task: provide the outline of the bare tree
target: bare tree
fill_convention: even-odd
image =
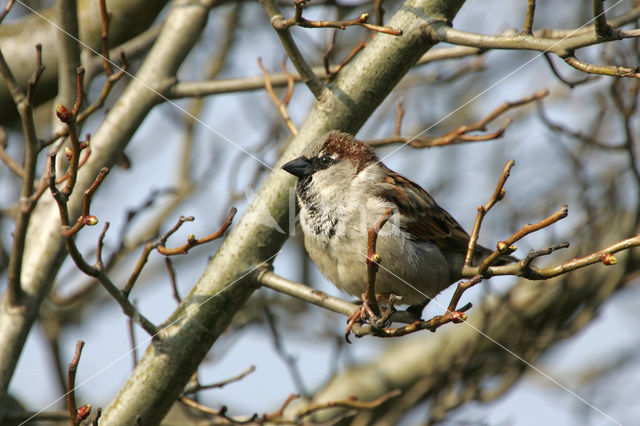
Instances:
[[[9,0],[0,16],[1,198],[0,267],[6,284],[0,306],[0,421],[17,422],[51,419],[74,424],[159,424],[175,406],[167,421],[222,423],[318,423],[392,424],[417,414],[428,424],[448,418],[464,422],[469,401],[490,402],[505,394],[529,371],[576,400],[584,416],[619,423],[627,416],[595,392],[598,380],[608,380],[637,358],[604,352],[612,360],[582,385],[566,384],[579,376],[557,377],[537,361],[591,323],[603,307],[616,306],[615,294],[633,295],[640,267],[638,125],[640,6],[637,1],[537,6],[535,0],[471,6],[463,0],[387,2],[229,2],[209,0],[162,2],[56,0],[51,10]],[[321,291],[296,238],[293,178],[278,167],[332,128],[358,133],[388,161],[429,179],[437,199],[462,206],[472,236],[468,254],[480,238],[496,248],[480,265],[465,264],[462,280],[430,304],[423,320],[390,308],[387,321],[365,321],[354,315],[361,307]],[[239,407],[203,403],[203,391],[243,381],[258,368],[243,366],[215,384],[202,384],[198,372],[256,327],[265,332],[288,369],[296,393],[262,415],[250,400]],[[127,320],[134,367],[117,393],[105,395],[105,407],[77,406],[83,392],[75,377],[88,357],[79,341],[72,356],[64,336],[76,323],[94,324],[97,310],[116,302]],[[22,407],[11,390],[30,386],[11,382],[20,358],[36,323],[43,327],[65,409],[55,412],[56,396],[48,407]],[[314,338],[330,351],[347,352],[340,318],[352,317],[347,330],[360,337],[354,345],[372,344],[373,356],[341,369],[338,354],[324,385],[311,387],[284,341]],[[180,140],[175,170],[153,164],[173,138]],[[376,267],[385,261],[375,256],[376,228],[371,228],[369,244],[369,284],[374,294]],[[150,309],[151,285],[179,305]],[[208,255],[199,246],[218,248],[201,273],[186,272]],[[519,262],[496,267],[498,257],[518,250]],[[259,186],[257,193],[245,189],[246,206],[239,186]],[[197,224],[201,236],[184,232]],[[504,22],[523,27],[505,31]],[[101,232],[87,229],[104,221]],[[113,353],[108,363],[124,357]],[[282,248],[290,234],[294,243]]]

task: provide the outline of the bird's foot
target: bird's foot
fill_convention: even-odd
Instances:
[[[365,292],[362,296],[362,303],[361,307],[352,313],[349,317],[347,327],[345,331],[345,338],[350,344],[349,336],[354,325],[359,322],[363,323],[368,322],[375,328],[380,329],[387,327],[390,323],[390,319],[395,310],[394,303],[402,298],[394,293],[380,293],[376,294],[376,302],[369,301]],[[379,302],[384,300],[385,309],[381,312]]]

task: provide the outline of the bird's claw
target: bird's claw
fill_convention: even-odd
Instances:
[[[376,302],[372,303],[366,299],[366,294],[362,294],[362,303],[361,307],[352,313],[349,317],[347,327],[345,331],[345,338],[348,343],[350,343],[349,336],[354,325],[358,322],[367,322],[377,329],[382,329],[389,326],[391,322],[391,316],[396,310],[393,303],[402,298],[392,293],[384,293],[382,294],[376,294],[376,300],[386,299],[386,307],[383,312],[379,315],[377,313],[380,309],[380,305]]]

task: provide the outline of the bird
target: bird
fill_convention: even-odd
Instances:
[[[313,141],[304,148],[302,155],[282,165],[282,169],[298,178],[295,191],[299,210],[299,220],[307,253],[323,275],[339,289],[355,297],[364,298],[367,282],[368,231],[391,208],[391,217],[378,233],[376,252],[382,259],[375,281],[375,293],[396,295],[400,304],[409,305],[418,316],[430,300],[443,290],[462,278],[462,272],[470,236],[456,220],[445,210],[418,184],[385,166],[370,146],[356,139],[350,134],[334,130]],[[476,244],[472,262],[476,264],[493,251]],[[518,260],[510,256],[502,256],[497,264],[503,264]]]

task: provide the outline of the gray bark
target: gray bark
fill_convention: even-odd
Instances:
[[[30,15],[16,23],[0,25],[0,47],[19,85],[24,88],[35,68],[36,58],[34,46],[39,43],[42,45],[42,61],[46,69],[37,86],[34,100],[36,105],[52,98],[58,93],[58,29],[52,24],[55,20],[55,12],[53,7],[41,12],[42,17],[35,15]],[[142,32],[150,26],[167,3],[167,0],[108,0],[107,7],[113,14],[109,29],[109,40],[112,47],[120,44]],[[90,0],[78,0],[78,16],[79,38],[81,42],[100,53],[102,21],[98,1]],[[0,123],[6,123],[17,116],[16,110],[3,78],[0,75]],[[13,7],[17,8],[24,7],[17,2]]]
[[[80,213],[82,194],[93,182],[99,170],[105,166],[111,166],[118,161],[125,147],[140,124],[152,108],[161,100],[156,93],[164,91],[171,82],[184,59],[198,39],[207,21],[210,5],[203,1],[189,0],[176,0],[172,8],[162,31],[136,76],[107,115],[101,126],[91,139],[92,153],[86,164],[80,169],[75,189],[69,203],[69,211],[72,218]],[[3,334],[3,343],[0,347],[0,395],[5,394],[28,333],[36,318],[43,299],[49,292],[56,273],[67,253],[60,235],[60,221],[58,207],[47,192],[40,201],[32,216],[27,236],[21,279],[24,296],[23,305],[11,308],[4,296],[0,302],[0,328]]]
[[[433,44],[426,35],[425,27],[433,19],[451,21],[464,1],[406,1],[388,23],[392,27],[402,29],[404,33],[400,38],[380,34],[342,71],[335,82],[327,86],[302,127],[285,152],[240,221],[228,237],[191,292],[173,314],[140,361],[114,401],[104,412],[100,424],[134,424],[137,415],[141,415],[143,424],[156,424],[160,422],[208,351],[228,325],[234,314],[255,290],[257,266],[273,259],[288,236],[271,227],[264,226],[259,218],[273,217],[281,229],[289,229],[290,188],[294,185],[294,178],[279,169],[279,164],[299,154],[306,144],[333,128],[355,133],[401,78]]]

